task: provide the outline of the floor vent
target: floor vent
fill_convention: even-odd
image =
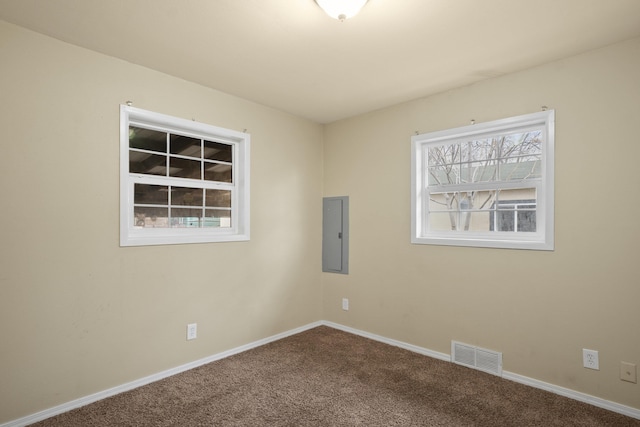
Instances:
[[[499,376],[502,376],[502,353],[480,348],[454,341],[452,341],[451,358],[453,363],[459,364]]]

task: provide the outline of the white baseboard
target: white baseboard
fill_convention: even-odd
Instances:
[[[543,390],[566,397],[611,411],[625,415],[636,419],[640,419],[640,409],[638,409],[569,389],[506,371],[502,371],[502,378]],[[449,354],[438,352],[406,343],[355,329],[331,322],[323,321],[321,324],[378,341],[384,343],[405,349],[421,354],[445,361],[452,361]]]
[[[98,401],[157,381],[200,366],[261,346],[316,327],[324,324],[319,321],[278,334],[201,359],[161,372],[130,382],[105,390],[44,410],[0,425],[0,427],[22,427],[72,410]]]
[[[207,364],[290,336],[323,325],[404,349],[440,360],[450,361],[450,355],[370,333],[328,321],[318,321],[238,347],[158,373],[99,392],[2,424],[0,427],[23,427],[118,394],[177,374]],[[503,371],[503,378],[560,395],[634,418],[640,419],[640,409],[634,408],[568,389],[509,372]]]
[[[622,414],[636,419],[640,419],[640,409],[638,409],[603,399],[583,393],[555,385],[517,374],[505,371],[503,371],[503,378],[529,386],[547,391],[582,402],[614,412]]]
[[[403,342],[391,339],[378,335],[359,330],[332,322],[327,321],[323,321],[322,324],[330,327],[377,341],[424,355],[437,359],[446,361],[450,361],[450,355],[448,354],[438,352]]]

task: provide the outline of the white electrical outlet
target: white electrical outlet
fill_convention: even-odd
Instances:
[[[187,324],[187,340],[192,340],[197,338],[197,323]]]
[[[346,311],[350,310],[349,309],[349,302],[348,298],[343,298],[342,301],[342,309]]]
[[[583,349],[583,366],[588,369],[599,370],[599,358],[598,351],[596,350]]]

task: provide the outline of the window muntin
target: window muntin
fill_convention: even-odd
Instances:
[[[180,119],[126,106],[121,106],[121,246],[139,245],[249,240],[249,135],[196,122]]]
[[[225,182],[233,182],[233,145],[199,138],[190,137],[165,131],[158,131],[136,126],[129,126],[129,172],[142,174]]]
[[[162,228],[203,228],[208,227],[231,228],[231,205],[232,191],[213,189],[188,187],[152,185],[139,183],[134,183],[134,207],[135,227]]]
[[[553,110],[544,112],[449,130],[414,136],[412,141],[412,243],[553,250]]]

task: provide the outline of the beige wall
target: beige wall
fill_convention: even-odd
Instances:
[[[640,231],[638,190],[640,147],[637,124],[640,113],[640,38],[593,52],[331,124],[325,128],[324,196],[350,196],[350,275],[324,275],[325,319],[448,354],[452,339],[503,352],[505,370],[640,409],[640,385],[619,380],[620,360],[640,364],[640,283],[637,272]],[[538,111],[544,105],[556,110],[556,250],[551,252],[410,245],[410,138],[417,130],[421,133],[497,119]],[[600,372],[582,368],[582,347],[600,351]],[[350,311],[341,311],[341,297],[350,298]],[[602,199],[593,204],[594,193]]]
[[[321,266],[322,127],[318,124],[235,98],[185,81],[44,37],[0,21],[0,143],[1,147],[0,270],[0,424],[60,404],[322,319]],[[247,129],[252,138],[251,242],[119,248],[119,105],[129,100],[137,107],[237,130]],[[198,322],[198,340],[186,342],[186,324]]]
[[[640,205],[637,194],[639,145],[634,125],[640,115],[640,39],[325,126],[319,125],[144,68],[58,42],[0,21],[0,143],[2,147],[0,237],[0,419],[1,423],[321,319],[332,321],[448,354],[451,338],[504,352],[504,370],[640,408],[640,387],[617,379],[620,360],[639,364],[640,288],[635,270],[640,223],[633,218]],[[409,171],[410,135],[537,111],[544,104],[556,110],[556,251],[542,252],[410,245]],[[118,105],[130,99],[138,107],[252,133],[252,238],[250,242],[129,248],[118,247]],[[350,275],[320,274],[321,195],[350,197]],[[600,350],[600,372],[581,368],[581,348]],[[198,322],[199,339],[186,342],[186,323]],[[341,311],[341,297],[350,297],[350,311]],[[602,194],[603,201],[591,205],[592,194]]]

